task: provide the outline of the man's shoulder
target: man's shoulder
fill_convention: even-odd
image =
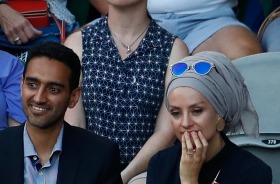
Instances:
[[[2,138],[11,137],[18,135],[17,133],[21,133],[23,130],[24,124],[20,124],[22,125],[7,128],[3,130],[0,131],[0,141]]]
[[[21,126],[10,127],[0,131],[0,147],[1,147],[0,151],[17,147],[19,144],[20,146],[20,140],[23,140],[23,129],[24,125],[19,125]]]
[[[94,145],[100,146],[98,145],[104,145],[105,148],[107,146],[105,145],[112,146],[116,145],[117,144],[113,141],[108,139],[109,138],[103,137],[101,136],[82,128],[74,126],[67,124],[66,123],[65,130],[72,136],[76,135],[75,136],[75,139],[81,141],[80,143],[87,144],[91,144],[93,148]]]

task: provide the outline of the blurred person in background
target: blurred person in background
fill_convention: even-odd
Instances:
[[[19,125],[24,122],[26,118],[23,112],[21,101],[21,94],[20,85],[22,74],[24,67],[23,63],[19,59],[12,55],[6,52],[0,50],[0,130],[4,129],[11,126]]]

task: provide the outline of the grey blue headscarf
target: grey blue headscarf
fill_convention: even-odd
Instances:
[[[166,99],[172,90],[179,87],[190,87],[198,91],[207,99],[218,114],[225,122],[225,127],[224,132],[236,133],[242,129],[246,135],[258,136],[259,132],[259,125],[258,116],[252,104],[251,99],[243,78],[239,72],[228,58],[222,54],[211,51],[205,51],[192,56],[186,57],[179,62],[186,62],[189,66],[198,61],[208,61],[215,65],[207,75],[199,75],[194,70],[190,69],[180,76],[172,76],[166,92]],[[168,109],[168,102],[166,101],[166,105]]]

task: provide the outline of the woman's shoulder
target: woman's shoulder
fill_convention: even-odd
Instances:
[[[153,18],[151,18],[151,22],[149,26],[149,31],[148,29],[149,34],[152,34],[157,36],[158,37],[168,37],[173,40],[177,38],[177,36],[171,33],[165,29],[160,26]]]
[[[271,169],[269,165],[268,165],[262,160],[248,151],[241,148],[240,149],[240,158],[242,162],[242,165],[244,165],[244,168],[247,168],[251,170],[252,171],[256,171],[258,170],[262,172],[267,171],[269,172]]]
[[[248,183],[270,183],[272,179],[272,170],[269,165],[268,165],[263,161],[259,158],[248,151],[241,148],[232,143],[231,145],[230,143],[231,151],[231,152],[224,169],[230,172],[234,172],[234,174],[229,174],[233,177],[239,177],[240,182],[241,181],[245,181]]]
[[[98,32],[102,33],[103,31],[103,29],[108,29],[108,17],[106,16],[101,16],[101,17],[90,22],[83,26],[82,25],[81,31],[82,29],[82,33],[87,32],[92,32],[90,31]]]

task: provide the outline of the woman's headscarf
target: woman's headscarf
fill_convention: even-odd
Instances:
[[[199,75],[190,67],[182,76],[172,76],[166,92],[166,106],[168,107],[167,98],[171,91],[179,87],[190,87],[198,91],[207,99],[218,114],[225,122],[225,127],[224,132],[236,133],[242,128],[244,132],[248,135],[258,136],[259,132],[259,127],[258,116],[252,104],[251,99],[243,78],[239,72],[228,58],[222,54],[211,51],[204,51],[206,52],[201,52],[193,56],[188,56],[181,60],[190,66],[197,61],[207,61],[215,65],[207,75]]]

